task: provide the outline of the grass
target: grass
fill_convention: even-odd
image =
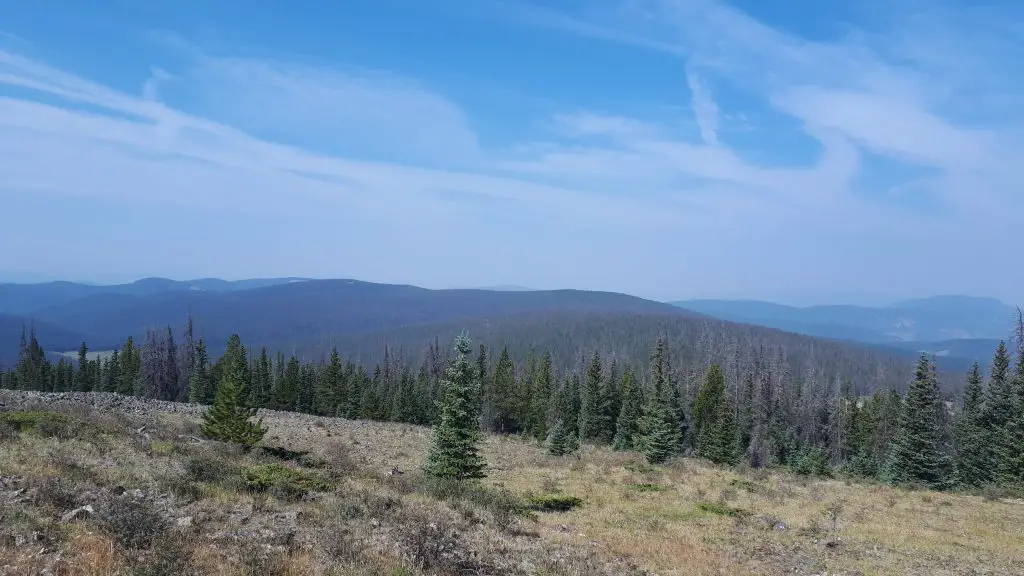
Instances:
[[[532,443],[513,438],[488,437],[481,448],[489,463],[488,478],[477,484],[433,483],[419,474],[430,438],[428,429],[398,424],[357,422],[267,412],[267,447],[247,454],[217,443],[191,441],[195,415],[145,416],[149,439],[139,440],[140,422],[120,422],[103,415],[81,413],[4,417],[17,431],[0,445],[0,477],[19,479],[6,492],[22,488],[32,497],[15,503],[0,491],[0,566],[16,566],[10,573],[35,574],[48,567],[56,574],[446,574],[469,573],[548,574],[638,574],[643,569],[659,574],[883,574],[1024,573],[1018,545],[1024,540],[1024,503],[991,491],[979,496],[902,490],[880,485],[793,475],[782,471],[736,471],[689,459],[651,467],[635,454],[585,447],[579,460],[550,457]],[[89,502],[97,512],[62,525],[61,515]],[[69,436],[64,431],[85,425],[104,432],[97,436]],[[394,467],[406,473],[391,477]]]

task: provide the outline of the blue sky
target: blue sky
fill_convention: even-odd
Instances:
[[[345,277],[437,287],[509,284],[622,291],[653,298],[748,297],[799,303],[870,300],[964,292],[1024,302],[1024,266],[1014,265],[1024,190],[1024,4],[1013,2],[787,2],[692,0],[564,0],[547,2],[472,0],[257,3],[234,0],[98,0],[89,2],[0,2],[0,270],[8,276],[116,281],[143,277]]]

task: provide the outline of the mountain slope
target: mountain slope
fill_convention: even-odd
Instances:
[[[10,366],[17,362],[19,351],[19,343],[23,328],[27,332],[34,328],[39,341],[48,352],[77,350],[81,343],[88,340],[88,336],[47,322],[19,316],[0,314],[0,366]]]
[[[813,306],[801,308],[757,301],[697,300],[673,302],[677,306],[719,318],[762,325],[811,335],[873,343],[926,342],[958,339],[1003,338],[1009,333],[1016,309],[995,299],[960,296],[937,296],[929,298],[901,302],[885,307],[874,307],[843,305]]]
[[[621,294],[572,290],[511,292],[483,290],[430,290],[411,286],[376,284],[351,280],[322,280],[227,292],[181,291],[145,295],[101,294],[36,311],[34,317],[91,335],[99,346],[115,345],[129,335],[141,336],[148,327],[180,326],[189,314],[194,317],[198,330],[212,342],[223,342],[233,333],[238,333],[248,341],[279,341],[300,338],[315,338],[322,334],[338,334],[383,330],[405,326],[445,322],[459,318],[494,317],[525,312],[574,311],[653,313],[680,316],[693,315],[673,306]]]
[[[280,278],[228,281],[217,279],[200,279],[184,281],[177,281],[160,278],[147,278],[129,284],[113,285],[95,285],[61,281],[33,284],[0,283],[0,314],[18,314],[27,315],[42,309],[69,303],[84,298],[108,294],[143,296],[174,292],[195,291],[228,292],[306,281],[300,278]]]

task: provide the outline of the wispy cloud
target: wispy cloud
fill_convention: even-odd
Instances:
[[[514,7],[501,12],[522,22],[677,56],[685,76],[665,104],[684,105],[691,131],[680,129],[678,118],[582,108],[571,101],[537,125],[547,128],[506,147],[489,144],[471,108],[439,85],[384,72],[275,59],[212,55],[190,46],[186,66],[154,68],[138,96],[13,52],[0,52],[0,195],[43,194],[256,215],[294,215],[299,223],[337,214],[337,229],[296,226],[290,245],[296,253],[306,249],[305,233],[322,245],[302,257],[339,260],[345,275],[452,284],[576,285],[662,295],[777,295],[794,283],[820,283],[822,292],[852,283],[871,291],[902,281],[910,292],[933,292],[928,282],[945,282],[952,291],[999,292],[943,272],[915,278],[906,267],[924,252],[936,262],[966,260],[994,269],[983,248],[1008,236],[1023,204],[1017,185],[1023,175],[1015,159],[1024,151],[1024,112],[1009,105],[1022,95],[1022,82],[1008,75],[1024,58],[1012,62],[1012,27],[973,41],[954,25],[958,13],[917,11],[887,28],[816,43],[768,26],[717,0],[598,2],[574,12]],[[412,255],[426,239],[441,246],[464,242],[475,259],[513,262],[511,271],[445,270]],[[916,210],[902,199],[912,193],[941,206],[931,211]],[[801,153],[766,143],[780,134],[800,144]],[[993,15],[973,12],[963,22],[969,28],[993,22]],[[331,247],[363,242],[380,258]],[[875,157],[920,170],[894,171],[873,162]],[[588,253],[611,263],[575,266]],[[1001,271],[1001,282],[1024,284],[1024,277]],[[896,182],[880,188],[865,176]],[[732,124],[745,117],[742,135]]]

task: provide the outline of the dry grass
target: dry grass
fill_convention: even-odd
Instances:
[[[730,471],[686,459],[651,469],[633,454],[589,448],[579,457],[553,458],[534,445],[514,438],[488,437],[482,449],[491,465],[485,491],[463,492],[429,488],[418,475],[431,436],[428,429],[404,425],[358,422],[267,412],[268,445],[311,451],[316,458],[282,464],[316,477],[323,491],[247,492],[241,470],[282,461],[256,453],[247,455],[216,443],[192,441],[196,414],[150,414],[124,419],[76,410],[76,418],[103,423],[104,434],[87,438],[45,437],[27,432],[0,443],[0,479],[19,479],[0,488],[0,574],[38,574],[47,567],[53,574],[235,574],[302,575],[373,574],[637,574],[634,564],[657,574],[1024,574],[1024,504],[972,496],[908,491],[867,484],[808,480],[780,473]],[[103,511],[120,510],[110,502],[140,490],[145,504],[168,521],[154,522],[145,540],[116,528],[150,515],[133,507],[124,518],[104,519]],[[565,512],[523,517],[516,503],[527,496],[556,494],[580,497],[584,506]],[[89,503],[97,514],[64,525],[57,521],[68,509]],[[393,478],[387,474],[395,466],[407,473]],[[19,487],[26,488],[19,500],[8,496]]]

